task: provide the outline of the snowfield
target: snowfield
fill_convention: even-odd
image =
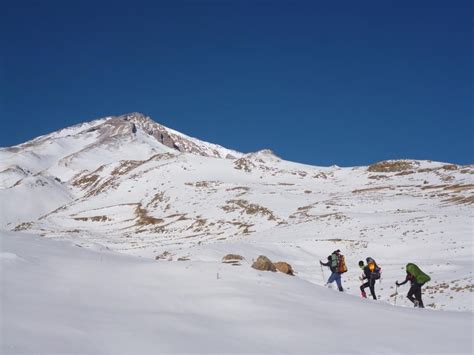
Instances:
[[[396,307],[388,304],[369,301],[317,286],[300,278],[277,273],[255,271],[247,266],[235,266],[209,261],[160,262],[118,254],[110,251],[91,251],[66,242],[47,240],[30,235],[4,233],[1,240],[2,290],[1,354],[70,354],[238,353],[305,353],[309,354],[340,353],[382,354],[391,353],[472,353],[473,314],[469,312],[446,312]]]
[[[432,161],[396,160],[349,168],[308,166],[282,160],[269,150],[245,154],[193,138],[165,127],[138,113],[96,120],[60,130],[14,147],[0,148],[0,290],[1,354],[34,354],[281,353],[391,353],[473,353],[473,241],[474,167]],[[432,278],[422,289],[426,309],[415,309],[405,296],[410,285],[395,288],[395,282],[405,279],[405,264],[415,263]],[[376,283],[377,301],[361,299],[358,261],[372,256],[382,268],[382,279]],[[344,294],[324,287],[330,271],[318,264],[337,248],[345,255],[348,271],[343,276]],[[259,255],[291,264],[296,276],[258,271],[249,267]],[[220,262],[229,253],[241,255],[244,259],[238,266]]]

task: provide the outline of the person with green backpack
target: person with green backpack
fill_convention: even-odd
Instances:
[[[334,251],[331,255],[329,255],[327,259],[328,261],[324,264],[321,260],[319,265],[329,267],[332,273],[327,281],[326,285],[331,285],[335,281],[337,285],[340,292],[343,292],[344,290],[342,286],[341,275],[345,272],[347,272],[347,267],[345,263],[345,259],[340,250],[339,249]]]
[[[409,292],[408,290],[407,298],[413,303],[415,307],[424,308],[422,297],[421,289],[423,285],[432,279],[429,276],[423,272],[421,270],[418,266],[412,263],[408,263],[406,266],[406,270],[407,274],[405,281],[401,283],[396,282],[396,285],[399,286],[403,285],[410,281],[411,285]]]

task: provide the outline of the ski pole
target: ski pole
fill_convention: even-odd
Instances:
[[[396,306],[397,299],[398,293],[398,284],[396,284],[396,290],[395,295],[394,306]]]
[[[320,265],[320,266],[323,278],[323,282],[327,281],[326,280],[323,268],[321,264]]]

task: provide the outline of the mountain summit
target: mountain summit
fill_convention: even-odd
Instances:
[[[24,155],[34,152],[40,155],[42,151],[47,151],[47,155],[59,155],[67,153],[63,158],[73,159],[79,156],[98,149],[119,150],[125,154],[134,148],[128,149],[127,145],[147,145],[155,151],[165,151],[169,148],[174,151],[211,157],[233,159],[241,156],[242,154],[215,144],[207,143],[185,135],[155,122],[151,118],[140,113],[132,113],[123,115],[107,117],[69,127],[37,138],[14,147],[1,149],[3,159],[8,159],[8,153],[19,153]],[[45,147],[51,145],[57,147],[56,151]],[[143,155],[136,158],[143,158]],[[144,152],[136,152],[140,153],[147,154]]]

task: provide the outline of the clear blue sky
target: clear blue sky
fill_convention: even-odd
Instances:
[[[3,4],[0,17],[2,34],[0,83],[1,117],[0,146],[9,146],[70,125],[100,117],[138,111],[151,116],[158,122],[192,136],[244,152],[269,148],[285,159],[318,165],[363,165],[383,159],[400,158],[428,159],[466,164],[473,163],[473,8],[472,1],[279,1],[238,0],[138,1],[46,1],[11,1]]]

